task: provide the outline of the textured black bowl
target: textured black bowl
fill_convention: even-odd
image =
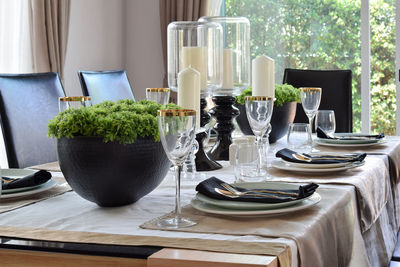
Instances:
[[[159,185],[167,173],[171,164],[164,151],[161,142],[155,142],[153,137],[145,138],[137,138],[133,144],[127,145],[122,145],[116,142],[103,143],[102,138],[78,136],[73,138],[62,138],[57,140],[57,149],[59,162],[61,170],[68,183],[74,191],[82,197],[101,206],[119,206],[133,203],[149,193]]]
[[[282,106],[278,107],[279,106],[274,106],[271,121],[272,130],[269,136],[269,142],[274,143],[281,138],[287,133],[289,124],[293,122],[296,114],[297,102],[285,102]],[[247,119],[245,107],[244,105],[236,104],[240,111],[240,115],[236,117],[237,123],[243,134],[248,135],[253,135],[253,133]]]

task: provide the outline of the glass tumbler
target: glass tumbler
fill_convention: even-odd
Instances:
[[[266,159],[264,158],[260,159],[263,164],[261,166],[262,171],[259,170],[259,156],[263,157],[264,153],[260,155],[257,144],[253,143],[242,143],[237,145],[234,162],[234,169],[236,180],[236,182],[261,182],[267,180],[267,172]]]
[[[91,102],[91,98],[88,96],[72,96],[70,97],[59,97],[59,112],[61,112],[69,108],[74,108],[87,107],[92,105]]]
[[[164,105],[168,104],[170,95],[170,89],[168,88],[146,88],[146,98],[147,100],[151,100],[159,104]]]
[[[335,115],[333,110],[319,110],[317,113],[315,121],[315,130],[318,127],[322,128],[325,132],[329,134],[333,134],[334,133],[336,128]]]
[[[310,128],[308,124],[304,123],[293,123],[289,125],[289,127],[287,137],[287,143],[289,148],[298,152],[309,152],[312,148],[312,140]]]

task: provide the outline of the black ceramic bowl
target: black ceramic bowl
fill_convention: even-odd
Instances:
[[[274,143],[285,135],[287,134],[289,124],[293,122],[296,114],[297,102],[287,102],[280,106],[274,106],[271,121],[272,130],[269,136],[269,142]],[[240,115],[236,118],[238,125],[244,135],[253,135],[253,133],[247,119],[245,107],[244,105],[236,104],[240,111]]]
[[[101,206],[119,206],[134,203],[142,197],[149,193],[159,185],[167,173],[171,164],[164,151],[161,142],[155,142],[153,137],[145,138],[137,138],[133,144],[127,145],[122,145],[117,142],[103,143],[102,138],[78,136],[73,138],[61,138],[57,140],[57,149],[59,162],[61,170],[68,183],[74,191],[82,197]]]

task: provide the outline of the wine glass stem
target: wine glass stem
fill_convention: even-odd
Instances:
[[[261,173],[262,160],[262,156],[263,152],[262,154],[263,149],[262,144],[262,136],[257,136],[257,141],[258,155],[257,170],[257,174],[260,175]]]
[[[311,138],[310,143],[311,141],[310,145],[311,149],[313,148],[312,131],[312,123],[314,116],[315,115],[310,115],[309,117],[308,115],[309,123],[309,127]]]
[[[175,215],[178,219],[180,216],[181,212],[180,195],[180,189],[181,173],[182,165],[176,165],[175,168],[175,178],[176,188],[175,209]]]

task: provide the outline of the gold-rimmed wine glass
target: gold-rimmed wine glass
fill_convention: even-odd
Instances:
[[[70,108],[74,108],[87,107],[92,105],[90,96],[73,96],[69,97],[59,97],[59,112],[61,112],[65,110]]]
[[[169,88],[146,88],[146,99],[154,101],[159,104],[164,105],[169,104],[170,90]]]
[[[183,164],[193,147],[193,143],[195,135],[196,117],[196,113],[194,110],[186,109],[169,109],[167,110],[159,110],[157,118],[158,122],[159,135],[164,149],[168,158],[173,164],[175,168],[176,198],[175,196],[175,211],[171,217],[160,219],[157,223],[157,225],[162,228],[179,228],[192,226],[198,224],[189,218],[181,217],[180,190],[181,172]]]
[[[258,176],[266,176],[266,170],[263,169],[262,166],[264,156],[263,155],[263,143],[262,139],[269,127],[273,110],[273,105],[274,99],[270,97],[264,96],[247,96],[245,99],[246,114],[251,128],[256,138],[257,145],[258,149],[258,160],[256,174]]]
[[[312,122],[318,110],[320,103],[321,99],[322,89],[318,87],[301,87],[300,90],[300,96],[302,104],[304,111],[308,118],[309,122],[310,132],[312,132]]]

